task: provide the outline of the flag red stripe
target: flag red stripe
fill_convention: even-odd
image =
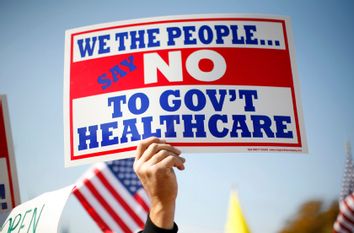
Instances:
[[[116,222],[121,228],[125,233],[130,233],[132,232],[129,228],[115,212],[112,208],[103,197],[99,194],[97,190],[94,186],[89,180],[85,179],[84,182],[84,183],[90,191],[100,203],[108,212],[114,219]]]
[[[338,222],[338,223],[340,227],[340,232],[343,233],[342,229],[343,231],[344,229],[347,233],[351,233],[351,232],[342,222]]]
[[[350,218],[347,216],[346,216],[345,212],[341,212],[340,214],[344,219],[346,223],[347,221],[349,225],[350,224],[352,226],[354,226],[354,221]]]
[[[116,191],[109,182],[106,178],[102,173],[102,172],[97,169],[94,170],[94,171],[96,175],[102,183],[109,191],[113,196],[121,205],[124,209],[131,217],[137,224],[140,228],[142,228],[144,227],[144,223],[136,213],[131,208],[124,200]]]
[[[149,206],[138,193],[134,196],[134,197],[138,204],[139,203],[145,211],[147,214],[149,211]]]
[[[348,203],[349,198],[352,199],[352,196],[349,197],[345,199],[344,200],[343,202],[347,210],[348,209],[350,211],[353,216],[354,214],[354,212],[352,208]]]
[[[90,204],[87,200],[81,193],[76,186],[73,191],[73,193],[85,209],[88,213],[96,222],[100,228],[104,233],[113,233],[113,232],[110,228],[104,221],[100,216]]]

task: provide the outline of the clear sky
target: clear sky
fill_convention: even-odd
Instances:
[[[148,1],[124,0],[98,1],[90,0],[34,1],[0,0],[0,94],[7,94],[22,201],[26,201],[44,192],[61,188],[74,182],[89,166],[64,168],[63,141],[63,89],[64,33],[66,29],[113,21],[158,16],[207,13],[254,13],[291,16],[297,64],[301,88],[301,94],[309,151],[308,155],[298,154],[245,154],[229,155],[223,154],[187,155],[187,170],[178,174],[180,188],[176,218],[182,233],[193,233],[197,232],[216,233],[222,232],[225,225],[230,189],[233,185],[237,187],[242,208],[253,233],[276,233],[296,211],[299,205],[307,200],[317,198],[329,202],[338,198],[341,186],[345,158],[344,143],[349,140],[354,145],[354,2],[350,0],[300,0],[296,1],[284,0],[255,1],[223,0],[214,1],[208,0],[198,1],[174,0],[166,1],[152,0]],[[98,232],[97,227],[91,223],[87,215],[73,197],[64,212],[63,224],[68,225],[73,232]]]

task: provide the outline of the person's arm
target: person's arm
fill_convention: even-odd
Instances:
[[[176,148],[166,143],[166,140],[155,138],[148,138],[138,144],[134,166],[135,171],[151,200],[151,208],[144,232],[144,233],[167,232],[177,232],[177,227],[174,222],[175,207],[178,189],[177,180],[173,168],[175,167],[180,170],[184,170],[184,165],[185,159],[179,156],[181,152]]]

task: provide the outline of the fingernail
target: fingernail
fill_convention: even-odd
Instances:
[[[182,170],[180,171],[185,170],[185,166],[183,165],[179,165],[181,166],[177,166],[178,170]]]

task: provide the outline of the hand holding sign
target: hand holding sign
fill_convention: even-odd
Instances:
[[[152,137],[143,141],[138,144],[136,158],[134,165],[134,169],[150,198],[151,202],[150,218],[154,224],[162,228],[171,229],[173,226],[174,220],[175,202],[177,195],[177,183],[176,176],[172,168],[175,167],[183,171],[185,159],[179,156],[181,152],[176,148],[168,144],[164,140]]]

